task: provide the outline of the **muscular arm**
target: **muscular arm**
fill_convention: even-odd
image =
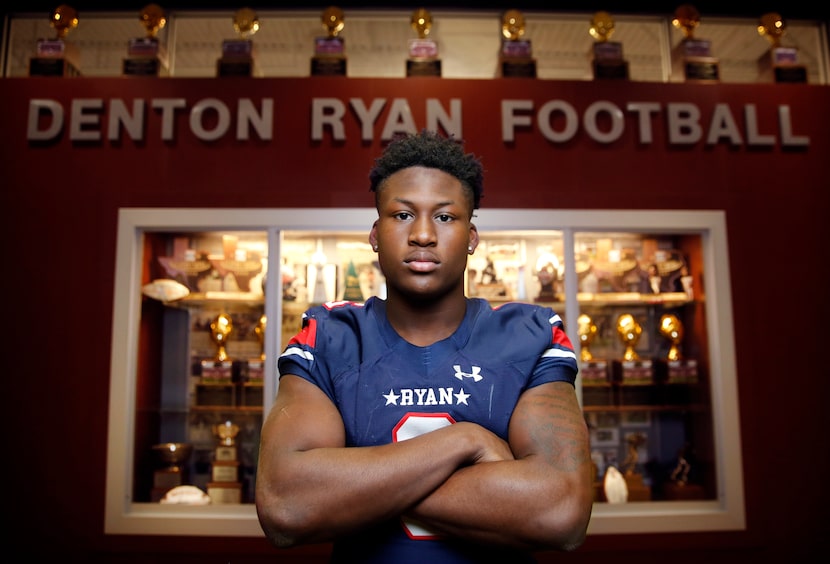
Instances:
[[[370,524],[399,515],[439,487],[460,467],[472,464],[513,458],[505,441],[479,426],[469,423],[457,423],[408,440],[381,446],[345,448],[345,432],[340,414],[325,394],[315,386],[298,377],[289,375],[282,378],[277,399],[263,426],[256,486],[256,506],[261,525],[271,542],[278,546],[327,541]]]
[[[541,385],[524,393],[511,419],[508,439],[516,460],[468,466],[455,472],[436,490],[416,506],[409,514],[445,534],[476,541],[510,545],[533,549],[573,549],[584,540],[593,502],[588,432],[572,385],[558,382]]]

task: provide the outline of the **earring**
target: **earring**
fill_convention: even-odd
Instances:
[[[471,245],[469,246],[468,247],[468,252],[471,253],[473,252],[473,249]]]
[[[375,245],[374,244],[373,249],[376,253],[378,251],[378,247],[379,246]]]

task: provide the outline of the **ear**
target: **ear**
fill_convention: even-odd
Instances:
[[[468,242],[468,254],[472,255],[475,251],[479,243],[479,236],[476,225],[471,223],[470,226],[470,230]]]
[[[369,242],[373,249],[373,250],[377,251],[378,246],[377,237],[377,220],[373,224],[368,237]]]

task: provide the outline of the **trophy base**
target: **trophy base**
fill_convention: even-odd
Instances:
[[[536,59],[512,58],[501,58],[500,65],[501,76],[507,78],[537,78]]]
[[[698,364],[696,359],[682,359],[678,360],[659,360],[655,362],[658,379],[662,382],[673,384],[694,383],[698,383]]]
[[[651,360],[646,359],[644,360],[617,360],[613,361],[612,368],[613,376],[615,381],[627,385],[649,385],[654,383],[654,366]]]
[[[232,383],[223,384],[221,383],[204,383],[202,384],[196,384],[196,390],[195,401],[196,405],[201,406],[227,407],[236,405],[237,395],[236,385]]]
[[[161,62],[158,58],[152,57],[129,57],[122,60],[122,74],[126,76],[159,76],[162,66]]]
[[[215,461],[225,462],[237,460],[237,446],[232,446],[221,445],[216,447],[214,451],[214,457]]]
[[[705,499],[705,493],[702,485],[677,482],[673,482],[664,484],[664,498],[667,500],[696,500]]]
[[[217,460],[213,462],[211,476],[212,482],[219,483],[238,483],[239,467],[239,461],[233,460]]]
[[[406,62],[406,77],[422,77],[426,76],[441,77],[441,59],[408,59]]]
[[[247,57],[222,57],[217,62],[217,77],[251,77],[256,75],[256,68],[253,58]]]
[[[652,497],[650,487],[644,484],[642,475],[638,474],[624,475],[624,477],[628,488],[628,501],[650,501]]]
[[[241,483],[225,483],[209,482],[207,485],[207,493],[213,504],[237,504],[241,503]]]
[[[212,360],[203,360],[200,364],[200,375],[203,382],[216,383],[229,383],[233,380],[234,363],[229,360],[222,361]]]
[[[340,56],[314,56],[311,60],[311,76],[346,76],[347,72],[347,58]]]
[[[627,61],[602,61],[594,60],[592,64],[594,79],[599,80],[611,79],[612,80],[628,80],[629,76],[629,69]]]
[[[683,62],[684,79],[688,82],[702,82],[715,83],[720,81],[719,64],[719,60],[712,57],[686,57]]]
[[[32,57],[29,62],[29,76],[60,77],[77,77],[81,75],[79,69],[73,64],[65,58],[53,57]]]
[[[240,401],[239,405],[243,407],[260,407],[263,405],[264,393],[264,387],[263,382],[249,382],[241,384],[240,395]]]
[[[605,385],[609,382],[608,361],[593,359],[595,360],[583,361],[580,364],[579,371],[582,377],[582,383],[584,386],[599,385]]]
[[[806,66],[800,65],[780,65],[773,68],[774,80],[777,83],[807,83],[807,70]]]
[[[166,491],[173,488],[184,484],[183,474],[181,470],[162,469],[154,472],[154,480],[153,482],[154,488]]]

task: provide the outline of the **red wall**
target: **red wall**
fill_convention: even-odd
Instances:
[[[29,554],[54,552],[64,558],[108,562],[262,562],[325,559],[325,546],[278,552],[261,539],[104,536],[103,523],[110,349],[117,208],[124,207],[371,207],[367,178],[392,98],[406,99],[416,127],[425,127],[424,99],[435,98],[447,109],[453,97],[462,100],[466,147],[482,157],[487,172],[483,208],[636,209],[723,209],[727,212],[748,530],[741,532],[657,535],[592,536],[580,550],[556,561],[719,562],[749,561],[764,555],[802,562],[821,547],[828,529],[825,469],[830,466],[824,417],[830,372],[826,352],[830,303],[827,297],[830,170],[830,87],[803,85],[713,85],[513,80],[367,79],[63,79],[0,79],[2,207],[4,338],[7,389],[5,483],[11,498],[7,538]],[[593,103],[605,99],[623,111],[624,134],[614,143],[597,143],[581,124],[570,142],[546,141],[537,123],[518,129],[514,143],[501,141],[501,101],[529,99],[537,110],[550,100],[561,100],[582,116]],[[215,141],[199,140],[188,125],[188,113],[198,101],[216,97],[233,109],[241,98],[274,100],[273,138],[240,139],[232,132]],[[352,110],[345,111],[345,140],[336,141],[328,130],[319,142],[311,141],[311,99],[387,99],[369,140],[363,140]],[[175,113],[173,138],[163,139],[161,113],[148,108],[144,139],[107,139],[111,101],[185,99],[186,110]],[[698,107],[705,140],[713,113],[742,138],[683,144],[669,141],[668,106],[680,103]],[[65,129],[52,140],[31,142],[26,135],[31,100],[49,99],[66,108]],[[83,113],[87,122],[78,129],[102,140],[71,141],[71,104],[100,98],[103,110]],[[643,142],[635,115],[624,110],[631,102],[654,102],[658,110],[650,119],[652,142]],[[747,106],[757,113],[755,134],[775,137],[771,144],[749,142]],[[780,106],[790,107],[790,122],[782,126],[778,118]],[[560,114],[551,123],[558,132],[564,127]],[[209,112],[202,123],[209,128],[215,123]],[[608,132],[609,120],[602,118],[599,129]],[[45,117],[36,128],[49,127]]]

